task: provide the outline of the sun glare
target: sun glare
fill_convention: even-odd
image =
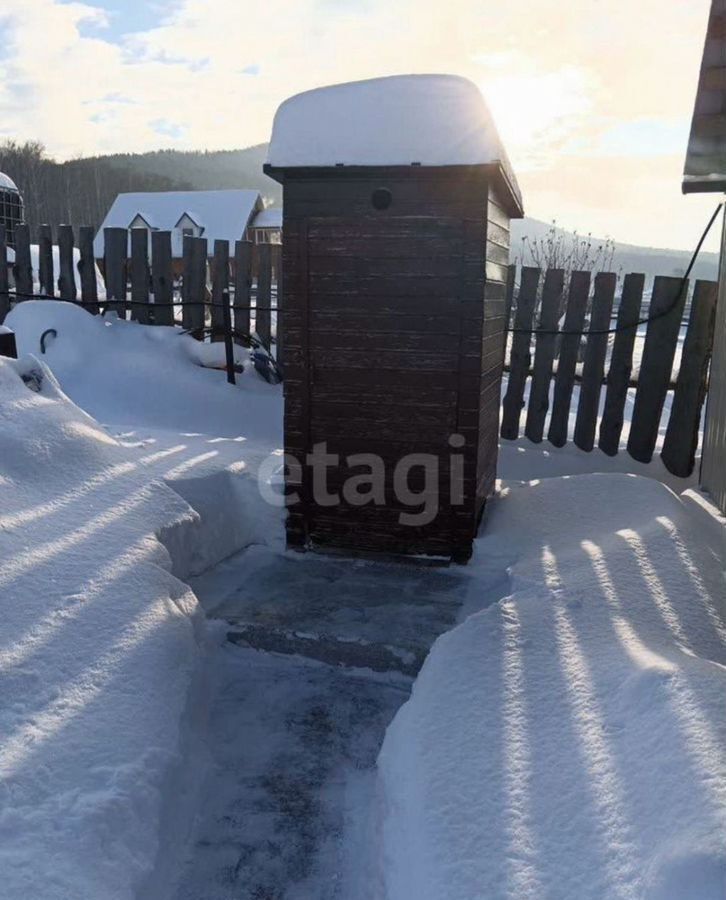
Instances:
[[[589,106],[584,75],[578,69],[572,68],[543,74],[495,74],[479,85],[487,101],[503,141],[511,156],[523,164],[536,164],[541,154],[574,133],[576,120]]]

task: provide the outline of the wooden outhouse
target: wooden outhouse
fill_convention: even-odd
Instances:
[[[510,218],[523,216],[518,186],[478,88],[466,79],[450,76],[397,76],[313,90],[284,102],[275,117],[266,173],[284,185],[282,329],[284,333],[286,480],[289,499],[287,536],[290,547],[421,555],[467,560],[484,504],[495,484]]]

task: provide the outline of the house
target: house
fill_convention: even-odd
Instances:
[[[282,241],[282,233],[283,211],[279,206],[275,208],[267,208],[258,213],[253,221],[252,226],[255,243],[263,243],[280,244]]]
[[[711,8],[689,142],[683,182],[683,193],[726,192],[726,0],[712,0]],[[722,239],[719,288],[702,457],[701,483],[726,515],[726,227]]]
[[[150,232],[158,230],[171,232],[172,258],[179,260],[183,257],[184,236],[202,237],[207,239],[208,255],[213,256],[215,239],[229,240],[232,249],[235,241],[244,239],[256,242],[272,242],[272,236],[275,232],[274,223],[280,216],[268,217],[260,193],[255,190],[213,190],[205,191],[141,192],[118,194],[97,233],[94,243],[94,251],[97,259],[102,259],[104,254],[104,229],[110,227],[130,229],[141,228]]]

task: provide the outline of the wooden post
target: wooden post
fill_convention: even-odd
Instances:
[[[230,298],[228,290],[223,292],[221,309],[223,324],[223,335],[225,346],[226,372],[228,384],[236,385],[236,379],[234,367],[235,363],[230,302]],[[227,256],[229,252],[229,247],[228,242],[224,241],[227,245]]]
[[[510,368],[507,389],[503,402],[501,433],[502,438],[513,440],[519,438],[519,427],[525,388],[531,360],[530,350],[531,346],[532,324],[540,277],[540,269],[532,267],[523,267],[515,315]]]
[[[547,438],[554,446],[561,447],[567,443],[570,410],[581,338],[589,294],[591,276],[589,272],[577,271],[571,273],[570,286],[555,384],[552,414]]]
[[[505,299],[505,305],[504,314],[505,318],[504,327],[504,360],[506,364],[506,352],[508,336],[512,327],[511,317],[514,299],[517,271],[517,264],[512,264],[508,266]]]
[[[52,229],[50,225],[44,224],[39,226],[39,281],[40,293],[47,295],[49,297],[55,297],[53,250]]]
[[[74,233],[71,225],[60,225],[58,229],[59,264],[59,294],[62,300],[76,300],[77,294],[74,266]]]
[[[657,442],[662,411],[669,387],[674,357],[689,285],[680,278],[659,276],[655,278],[648,325],[639,374],[628,445],[628,453],[639,462],[650,462]]]
[[[701,486],[708,491],[724,515],[726,515],[726,427],[726,227],[724,227],[722,238],[720,274],[715,326],[703,449],[702,455]]]
[[[17,294],[16,299],[20,301],[31,299],[33,294],[33,274],[30,247],[30,235],[29,226],[24,223],[15,226],[15,264],[13,268],[15,279],[15,285]]]
[[[525,436],[535,443],[542,442],[546,417],[549,407],[549,397],[554,357],[556,348],[559,312],[564,290],[564,272],[560,269],[549,269],[545,275],[538,331],[536,335],[536,343],[532,378],[525,429]]]
[[[714,282],[698,281],[695,287],[687,332],[682,350],[680,367],[661,457],[667,469],[673,474],[680,477],[687,477],[694,471],[702,409],[706,394],[708,368],[713,342],[718,285]]]
[[[595,288],[586,347],[574,437],[574,442],[579,448],[588,452],[594,447],[601,392],[608,344],[608,331],[610,327],[617,279],[615,273],[598,273],[595,278]]]
[[[126,228],[111,227],[104,229],[104,270],[107,294],[107,309],[118,313],[119,317],[125,318],[127,290],[127,261],[128,233]]]
[[[278,244],[271,244],[275,285],[275,359],[282,366],[283,362],[285,327],[283,303],[283,280],[282,257],[282,245]]]
[[[94,314],[98,314],[98,292],[96,276],[96,268],[94,248],[94,228],[89,226],[82,226],[79,230],[79,240],[80,260],[78,265],[81,284],[81,298],[88,311]]]
[[[152,286],[155,307],[152,309],[154,324],[172,326],[174,322],[173,295],[173,281],[171,247],[171,231],[153,231],[151,235],[152,249],[152,260],[151,264],[152,276]]]
[[[645,280],[644,274],[630,274],[625,277],[616,325],[617,330],[612,350],[604,408],[599,431],[599,448],[608,455],[613,456],[618,453],[624,421],[624,414],[632,368],[634,343],[636,338]]]
[[[205,319],[207,248],[207,239],[187,236],[184,239],[183,253],[184,257],[184,265],[182,295],[183,304],[182,309],[182,321],[183,327],[196,337],[202,338]]]
[[[212,277],[212,302],[211,313],[212,341],[220,341],[225,339],[225,314],[223,308],[224,303],[229,301],[229,242],[225,240],[215,240]]]
[[[255,332],[265,347],[269,351],[271,347],[271,258],[270,245],[264,243],[255,246],[258,252],[257,281],[255,316]]]
[[[10,297],[8,292],[9,284],[7,254],[6,232],[5,226],[0,224],[0,324],[2,324],[10,309]]]
[[[252,244],[248,241],[236,241],[235,248],[234,313],[234,330],[243,333],[249,333],[250,329],[251,272],[252,254]]]
[[[145,228],[132,228],[130,232],[131,236],[131,270],[130,274],[131,286],[131,318],[142,324],[150,324],[149,297],[149,284],[150,278],[148,254],[148,245],[149,241],[148,232]]]

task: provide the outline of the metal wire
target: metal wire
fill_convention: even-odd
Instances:
[[[549,330],[534,327],[530,329],[515,328],[507,329],[507,333],[520,334],[588,336],[593,335],[608,335],[635,328],[668,316],[676,309],[687,290],[689,278],[703,245],[712,227],[724,205],[724,202],[718,204],[707,225],[693,253],[687,269],[681,280],[680,288],[677,295],[668,307],[653,315],[639,319],[633,322],[616,326],[606,329],[589,329],[585,331],[567,330]]]

